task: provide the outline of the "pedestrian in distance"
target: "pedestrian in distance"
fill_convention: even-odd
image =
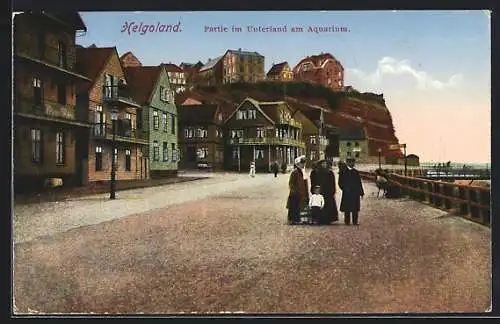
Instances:
[[[354,158],[346,158],[346,168],[340,172],[339,179],[339,186],[342,191],[342,196],[340,208],[340,211],[344,212],[344,223],[349,226],[351,222],[351,214],[352,216],[352,223],[355,225],[359,225],[358,218],[360,207],[360,197],[364,197],[364,192],[359,171],[354,168],[355,162]]]
[[[274,177],[277,178],[277,175],[279,171],[279,165],[278,161],[276,161],[272,164],[271,168],[273,173],[274,173]]]
[[[300,224],[300,214],[305,208],[308,204],[309,200],[308,187],[308,182],[306,178],[306,174],[304,169],[306,162],[306,157],[303,155],[298,157],[294,161],[294,168],[290,175],[289,180],[289,195],[287,201],[286,207],[288,210],[288,223],[293,225]]]
[[[253,160],[250,164],[250,169],[249,174],[251,177],[255,177],[255,163]]]
[[[309,205],[311,212],[312,223],[315,224],[319,224],[321,220],[324,206],[325,206],[325,201],[323,196],[321,193],[321,186],[317,185],[313,187],[312,191],[313,193],[309,201]]]

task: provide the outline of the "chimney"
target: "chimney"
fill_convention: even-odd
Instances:
[[[240,48],[239,47],[238,52],[241,52],[243,50]]]

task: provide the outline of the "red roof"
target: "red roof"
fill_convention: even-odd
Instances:
[[[183,71],[180,67],[175,64],[169,63],[167,64],[165,63],[160,64],[163,65],[165,68],[167,72],[183,72]]]
[[[324,61],[328,59],[332,59],[334,61],[343,68],[341,64],[332,54],[328,53],[321,53],[323,54],[309,56],[300,60],[297,64],[294,69],[304,62],[310,60],[313,64],[315,68],[319,68],[323,63]]]
[[[127,82],[130,90],[134,99],[139,103],[148,103],[157,81],[160,75],[162,68],[161,66],[141,66],[139,67],[125,67],[124,70],[126,77]]]
[[[76,68],[79,73],[89,78],[94,81],[94,82],[77,83],[76,89],[77,93],[87,92],[93,86],[96,79],[104,67],[110,57],[116,49],[115,47],[106,47],[100,48],[96,47],[88,48],[80,47],[76,47]]]

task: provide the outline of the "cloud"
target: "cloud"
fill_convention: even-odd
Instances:
[[[380,84],[384,75],[410,75],[417,81],[417,88],[422,90],[431,89],[441,90],[446,88],[450,88],[459,86],[463,79],[463,75],[461,73],[452,75],[447,81],[441,81],[434,78],[427,72],[413,68],[409,60],[400,60],[390,57],[384,57],[378,61],[377,69],[370,74],[358,69],[347,69],[347,72],[365,81],[367,81],[375,85]]]

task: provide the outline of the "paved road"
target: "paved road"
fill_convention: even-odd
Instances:
[[[121,192],[116,201],[105,200],[104,196],[88,197],[83,200],[16,207],[15,224],[14,295],[17,312],[35,311],[45,313],[111,313],[248,312],[482,312],[490,305],[490,229],[412,201],[375,198],[373,185],[365,183],[366,196],[362,203],[361,226],[284,226],[287,177],[282,175],[277,179],[267,174],[251,179],[244,175],[227,174],[200,181],[169,186]]]

